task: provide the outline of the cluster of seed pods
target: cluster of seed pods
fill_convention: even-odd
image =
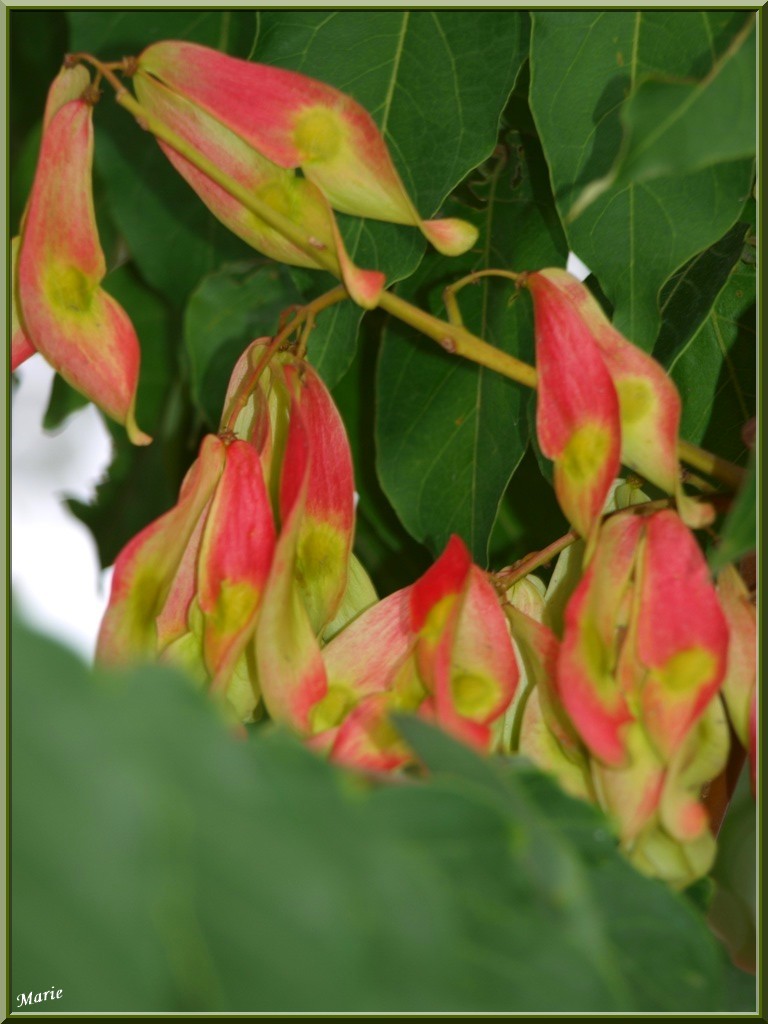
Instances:
[[[538,377],[537,433],[541,449],[554,463],[555,496],[583,542],[568,553],[571,583],[566,594],[524,579],[509,591],[474,563],[461,539],[454,536],[431,568],[410,586],[380,600],[354,554],[354,485],[348,440],[330,394],[312,367],[289,351],[272,352],[271,338],[251,343],[234,369],[218,434],[205,436],[174,507],[135,537],[117,558],[112,593],[98,641],[99,660],[111,664],[149,658],[181,665],[242,723],[266,712],[336,762],[371,771],[399,770],[414,759],[392,722],[396,711],[421,715],[482,752],[524,753],[615,818],[622,846],[640,868],[681,885],[708,871],[715,851],[701,790],[724,766],[730,743],[726,714],[755,765],[755,610],[735,569],[723,570],[716,590],[691,529],[712,522],[713,508],[682,493],[677,453],[681,398],[661,367],[614,329],[588,289],[557,267],[518,275],[533,299]],[[160,144],[173,165],[218,219],[260,252],[284,263],[333,269],[358,304],[374,307],[386,281],[380,271],[356,268],[344,248],[333,210],[416,226],[443,254],[457,255],[475,243],[476,230],[460,220],[421,220],[400,179],[372,118],[348,96],[302,75],[241,61],[187,42],[152,44],[130,67],[137,95],[148,114],[307,237],[303,246],[249,209],[166,140]],[[122,424],[136,444],[150,442],[134,420],[140,345],[127,314],[102,287],[106,268],[96,229],[91,182],[93,88],[84,66],[64,67],[50,88],[37,173],[13,250],[14,300],[12,367],[38,351],[75,387]],[[670,507],[604,513],[622,463],[671,496]]]

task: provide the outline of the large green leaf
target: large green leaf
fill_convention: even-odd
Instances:
[[[737,264],[717,297],[709,314],[699,329],[669,364],[669,370],[684,399],[680,433],[686,439],[709,448],[721,456],[736,461],[743,461],[747,451],[741,431],[755,413],[756,391],[755,281],[754,266],[743,262]]]
[[[721,239],[708,249],[698,254],[670,279],[664,288],[661,297],[662,324],[652,355],[667,368],[680,355],[710,314],[716,299],[743,253],[747,224],[740,221]]]
[[[257,32],[258,16],[255,12],[218,10],[177,10],[145,8],[138,10],[79,10],[69,12],[72,50],[89,52],[104,60],[118,60],[126,54],[138,55],[145,47],[154,42],[169,39],[183,39],[220,49],[239,57],[246,57],[252,50]]]
[[[687,175],[708,166],[754,157],[756,146],[756,62],[754,21],[749,21],[702,80],[695,82],[648,77],[640,82],[622,107],[621,118],[624,135],[618,160],[606,178],[588,185],[582,194],[582,208],[610,187],[614,188],[675,174]],[[722,129],[713,132],[712,126],[720,124]]]
[[[358,495],[355,528],[355,550],[371,576],[379,594],[383,596],[412,583],[428,568],[432,561],[426,548],[414,540],[403,526],[381,488],[372,454],[375,448],[375,419],[374,404],[371,398],[375,388],[377,356],[384,316],[379,312],[365,317],[361,330],[360,343],[349,371],[333,390],[333,398],[343,418],[353,457],[355,488]]]
[[[15,995],[53,986],[63,992],[54,1009],[64,1012],[365,1012],[704,1011],[744,1008],[723,1003],[723,957],[702,919],[687,901],[635,873],[619,856],[602,819],[530,769],[495,768],[430,729],[432,781],[373,789],[328,767],[287,737],[257,729],[246,741],[230,734],[211,704],[186,681],[158,668],[93,681],[72,655],[39,636],[19,630],[14,637],[13,764],[12,990]],[[427,744],[423,725],[417,745]]]
[[[622,104],[648,76],[705,79],[751,15],[747,12],[715,11],[604,11],[535,12],[531,40],[531,104],[549,166],[559,210],[566,221],[584,187],[609,173],[622,147]],[[659,330],[659,294],[666,280],[689,259],[718,240],[738,218],[752,180],[751,159],[726,162],[638,183],[631,181],[608,189],[566,228],[573,251],[591,268],[614,307],[616,326],[639,346],[651,350]],[[728,133],[733,114],[724,107],[709,128],[708,138]]]
[[[530,395],[524,388],[494,373],[448,355],[394,320],[385,331],[377,379],[377,465],[382,485],[408,531],[437,552],[453,532],[463,536],[478,563],[486,562],[489,538],[503,492],[522,457],[528,441],[527,405]],[[535,138],[512,133],[472,187],[481,209],[462,209],[481,229],[480,249],[454,261],[430,255],[400,292],[407,298],[444,316],[440,300],[443,287],[466,273],[488,268],[525,269],[564,264],[567,248],[548,191],[542,187],[543,161]],[[512,282],[486,277],[458,294],[465,325],[489,342],[529,362],[533,351],[532,315],[527,297],[518,295]]]

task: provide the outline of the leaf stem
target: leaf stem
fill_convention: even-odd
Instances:
[[[456,296],[457,292],[469,284],[477,282],[480,278],[492,276],[506,278],[517,282],[520,275],[514,272],[500,269],[483,269],[469,274],[450,285],[446,286],[443,292],[443,301],[448,314],[449,322],[457,326],[463,326],[461,314]]]
[[[474,335],[465,328],[438,318],[412,305],[392,292],[383,292],[378,303],[379,307],[434,340],[450,353],[459,355],[531,388],[536,388],[538,377],[535,368]]]
[[[681,438],[678,442],[678,452],[680,459],[701,472],[718,480],[734,489],[738,489],[745,477],[745,470],[738,466]]]

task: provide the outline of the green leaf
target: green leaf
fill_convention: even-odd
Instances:
[[[740,982],[748,999],[747,1008],[754,1006],[755,975],[757,943],[757,909],[758,885],[756,801],[749,782],[749,769],[744,769],[732,798],[718,838],[718,856],[712,872],[716,890],[710,909],[710,922],[726,944],[735,962],[742,966],[749,974],[734,971],[732,981]]]
[[[373,313],[365,318],[362,324],[360,344],[349,371],[333,390],[333,398],[342,416],[352,451],[355,485],[358,495],[355,529],[355,550],[374,581],[378,593],[384,596],[410,584],[429,567],[432,561],[426,549],[412,538],[404,528],[381,488],[372,454],[375,448],[374,404],[371,399],[375,386],[376,364],[383,321],[382,313]]]
[[[556,501],[551,481],[551,463],[539,450],[535,435],[533,416],[529,414],[530,428],[530,443],[504,494],[493,530],[490,543],[490,566],[495,569],[509,565],[534,551],[542,549],[569,530],[569,525]],[[528,410],[533,413],[533,401]]]
[[[662,325],[652,354],[664,367],[669,367],[680,354],[710,314],[716,299],[744,251],[744,241],[748,225],[740,221],[721,239],[708,249],[698,254],[670,279],[665,286],[661,296]]]
[[[212,429],[218,428],[227,387],[235,363],[250,342],[260,337],[272,337],[277,332],[280,313],[300,300],[300,295],[289,274],[279,265],[261,260],[229,264],[203,278],[189,299],[184,315],[184,339],[189,358],[191,391],[193,399]]]
[[[585,185],[609,174],[620,151],[622,139],[621,106],[647,76],[705,79],[751,15],[747,12],[713,11],[605,11],[534,12],[531,45],[531,105],[550,169],[557,205],[565,222]],[[592,269],[615,310],[614,324],[632,341],[650,351],[660,328],[659,294],[666,281],[679,267],[723,236],[739,216],[751,182],[753,165],[750,159],[712,165],[693,172],[611,187],[566,227],[572,250]],[[723,108],[708,129],[707,140],[728,132],[733,114]]]
[[[222,50],[239,57],[245,57],[252,49],[257,31],[258,15],[253,12],[198,10],[174,10],[145,8],[140,10],[82,10],[69,12],[72,50],[89,52],[103,60],[118,60],[126,54],[137,55],[152,42],[171,39],[186,40]]]
[[[582,210],[606,190],[670,175],[688,175],[709,166],[754,157],[756,145],[756,62],[754,21],[750,21],[702,80],[695,82],[648,78],[640,82],[623,105],[621,114],[624,136],[618,160],[608,176],[587,186],[577,204]],[[722,124],[722,130],[712,131],[712,124]]]
[[[574,983],[579,971],[598,976],[615,1008],[631,1005],[637,998],[671,1009],[680,999],[680,1008],[713,980],[708,971],[712,968],[722,978],[722,965],[715,967],[718,956],[704,953],[707,945],[698,929],[703,920],[684,899],[657,882],[642,878],[617,854],[608,825],[595,810],[566,796],[553,781],[527,766],[524,761],[485,760],[420,719],[399,717],[398,727],[426,764],[436,785],[449,781],[456,790],[483,796],[489,805],[497,806],[510,825],[512,846],[522,851],[523,893],[542,892],[559,885],[557,903],[564,913],[558,940],[565,948],[548,948],[549,958],[558,962],[558,982]],[[677,948],[674,955],[691,966],[701,954],[712,963],[692,969],[680,991],[674,966],[662,963],[652,934],[657,928],[661,942],[669,941],[672,929],[689,949]],[[536,957],[530,953],[525,957],[529,971],[537,971]],[[590,949],[588,966],[581,961],[579,950]],[[510,929],[520,925],[513,914],[507,923]],[[552,819],[557,820],[557,829],[552,831]],[[687,919],[687,928],[676,930]],[[666,914],[672,912],[675,926]]]
[[[393,321],[385,331],[377,379],[377,466],[382,485],[407,530],[437,553],[453,532],[462,536],[480,565],[486,563],[489,539],[502,495],[524,453],[528,441],[527,390],[497,374],[449,356],[411,330]],[[481,230],[482,248],[453,261],[431,254],[401,290],[403,296],[441,316],[441,289],[466,273],[488,268],[523,269],[564,264],[567,248],[550,197],[543,185],[544,164],[535,139],[511,131],[498,154],[471,186],[480,210],[454,205],[450,211],[472,219]],[[484,278],[458,294],[465,325],[487,341],[530,363],[533,356],[533,330],[530,304],[508,280]]]
[[[753,450],[749,464],[746,478],[732,507],[725,521],[719,545],[714,550],[710,560],[711,570],[716,573],[730,562],[734,562],[756,549],[756,515],[757,509],[756,486],[756,458]]]
[[[37,992],[50,982],[63,992],[54,1009],[64,1012],[237,1012],[288,1013],[705,1011],[724,1008],[722,956],[703,921],[681,897],[637,874],[620,858],[600,816],[565,796],[536,771],[488,764],[431,730],[436,769],[430,782],[373,788],[324,764],[287,737],[261,728],[242,740],[229,734],[214,705],[182,678],[156,667],[93,679],[72,655],[43,638],[19,629],[14,636],[12,895],[12,993]]]
[[[12,102],[8,105],[9,155],[14,163],[19,151],[19,145],[41,119],[49,85],[60,69],[68,41],[68,29],[65,11],[55,10],[41,11],[9,9],[7,25],[9,31],[10,63],[14,73],[8,78],[9,92]]]
[[[732,272],[719,294],[708,316],[700,328],[669,365],[669,370],[683,397],[683,409],[680,431],[684,438],[707,448],[728,459],[743,462],[747,450],[741,432],[755,412],[756,390],[755,275],[753,266],[740,262]]]

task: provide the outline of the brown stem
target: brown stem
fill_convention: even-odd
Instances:
[[[349,297],[344,285],[339,285],[301,307],[294,317],[279,331],[266,347],[262,356],[251,374],[239,386],[230,411],[223,428],[224,432],[233,432],[236,421],[246,404],[254,388],[257,384],[265,368],[275,353],[299,326],[310,321],[314,324],[314,319],[319,312]]]
[[[539,551],[533,552],[517,562],[512,566],[501,570],[493,574],[493,578],[507,589],[536,569],[546,564],[566,548],[581,538],[575,531],[570,531]]]

